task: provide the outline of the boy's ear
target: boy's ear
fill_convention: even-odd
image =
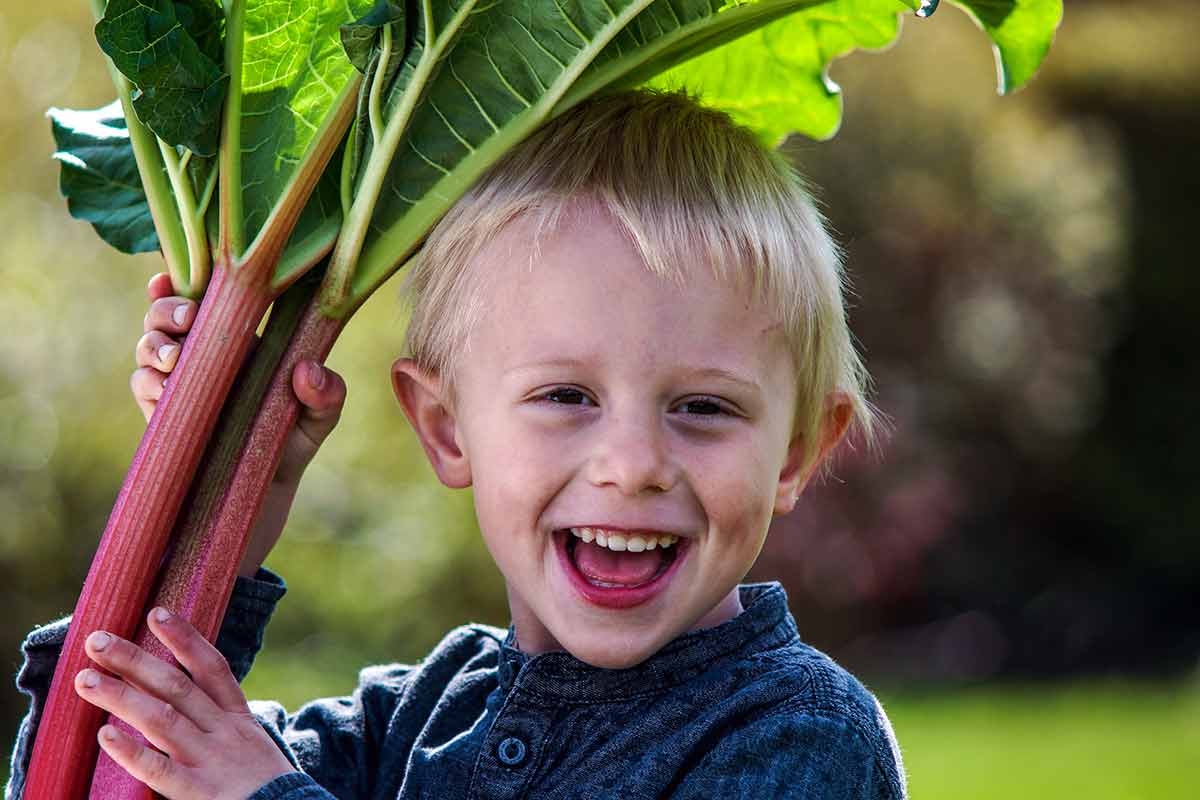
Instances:
[[[471,472],[468,458],[461,445],[457,422],[450,404],[446,401],[441,380],[417,367],[412,359],[402,358],[393,363],[391,374],[394,392],[406,416],[417,435],[435,472],[443,484],[451,488],[464,488],[471,485]]]
[[[822,423],[818,454],[804,467],[808,447],[801,434],[794,437],[790,443],[784,465],[781,471],[774,508],[774,515],[786,514],[793,510],[799,496],[815,472],[845,435],[853,418],[853,406],[844,392],[834,392],[827,398],[825,415]]]

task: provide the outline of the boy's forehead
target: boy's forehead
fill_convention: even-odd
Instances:
[[[561,215],[546,216],[532,212],[521,214],[505,225],[489,243],[482,248],[469,269],[478,270],[481,289],[493,301],[501,294],[513,294],[519,303],[529,298],[555,269],[571,269],[585,262],[589,272],[605,270],[608,281],[572,280],[557,287],[568,297],[591,297],[615,310],[621,297],[611,296],[614,281],[632,291],[659,284],[675,290],[669,298],[669,306],[677,308],[716,296],[734,299],[743,309],[756,309],[762,324],[756,327],[762,334],[783,326],[768,306],[764,293],[755,289],[755,280],[749,268],[718,275],[713,258],[699,246],[691,248],[684,257],[670,259],[664,275],[651,267],[636,236],[598,199],[578,198],[566,203]],[[617,259],[637,262],[641,270],[612,270]]]
[[[481,333],[497,347],[497,354],[550,359],[611,352],[616,341],[644,355],[695,362],[697,369],[723,361],[735,373],[740,360],[775,362],[776,351],[788,352],[784,327],[749,288],[718,278],[709,264],[681,265],[680,277],[655,275],[624,228],[604,208],[591,208],[561,220],[554,229],[539,228],[537,219],[529,215],[510,224],[480,254],[476,268],[483,274],[481,290],[485,299]]]

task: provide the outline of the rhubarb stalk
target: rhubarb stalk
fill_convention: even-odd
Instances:
[[[235,470],[246,451],[247,436],[278,365],[319,282],[319,275],[309,274],[273,303],[265,330],[222,413],[172,537],[164,569],[150,607],[163,606],[189,620],[210,641],[215,641],[255,516],[244,512],[247,506],[230,492]],[[154,793],[100,751],[95,769],[90,797],[94,800],[150,800]],[[143,615],[134,641],[143,649],[170,664],[179,666],[170,651],[150,632]],[[149,747],[149,743],[136,729],[111,714],[106,720]],[[260,490],[264,493],[275,466],[264,465]],[[230,525],[231,518],[246,525]]]
[[[42,735],[36,739],[24,800],[83,797],[98,750],[96,736],[105,712],[79,698],[72,685],[76,674],[90,664],[82,643],[91,632],[102,629],[127,638],[135,631],[158,571],[170,532],[224,400],[245,357],[257,325],[269,303],[265,282],[245,281],[255,275],[230,271],[226,262],[219,260],[191,333],[185,341],[177,370],[165,391],[136,452],[84,584],[53,679],[41,724]]]

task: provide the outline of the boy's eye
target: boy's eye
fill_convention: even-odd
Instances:
[[[709,398],[699,398],[690,400],[680,406],[680,409],[689,414],[700,415],[716,415],[726,413],[726,409],[718,402]]]
[[[562,387],[551,390],[542,396],[550,402],[567,405],[580,405],[589,402],[589,398],[580,390],[568,387]]]

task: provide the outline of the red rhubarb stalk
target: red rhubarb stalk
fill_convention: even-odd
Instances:
[[[158,587],[150,607],[162,605],[184,616],[211,641],[215,641],[254,519],[252,512],[237,517],[232,508],[245,509],[231,494],[230,481],[241,457],[252,424],[272,378],[320,279],[309,273],[274,303],[261,341],[255,349],[222,413],[174,532]],[[100,751],[90,789],[93,800],[152,800],[153,792]],[[143,617],[135,640],[143,649],[176,666],[174,657],[149,630]],[[150,747],[140,732],[110,714],[107,721]],[[273,476],[274,468],[267,464],[262,475]],[[215,518],[221,509],[226,511],[221,520]]]
[[[229,270],[223,257],[218,262],[191,334],[185,341],[179,364],[160,401],[134,457],[82,589],[54,677],[39,729],[50,734],[37,736],[24,800],[71,799],[85,795],[98,748],[96,736],[105,712],[79,698],[72,687],[75,675],[89,664],[82,641],[94,630],[106,630],[128,639],[134,633],[156,577],[176,517],[225,398],[246,355],[258,323],[270,302],[266,280],[251,280],[263,271]]]

